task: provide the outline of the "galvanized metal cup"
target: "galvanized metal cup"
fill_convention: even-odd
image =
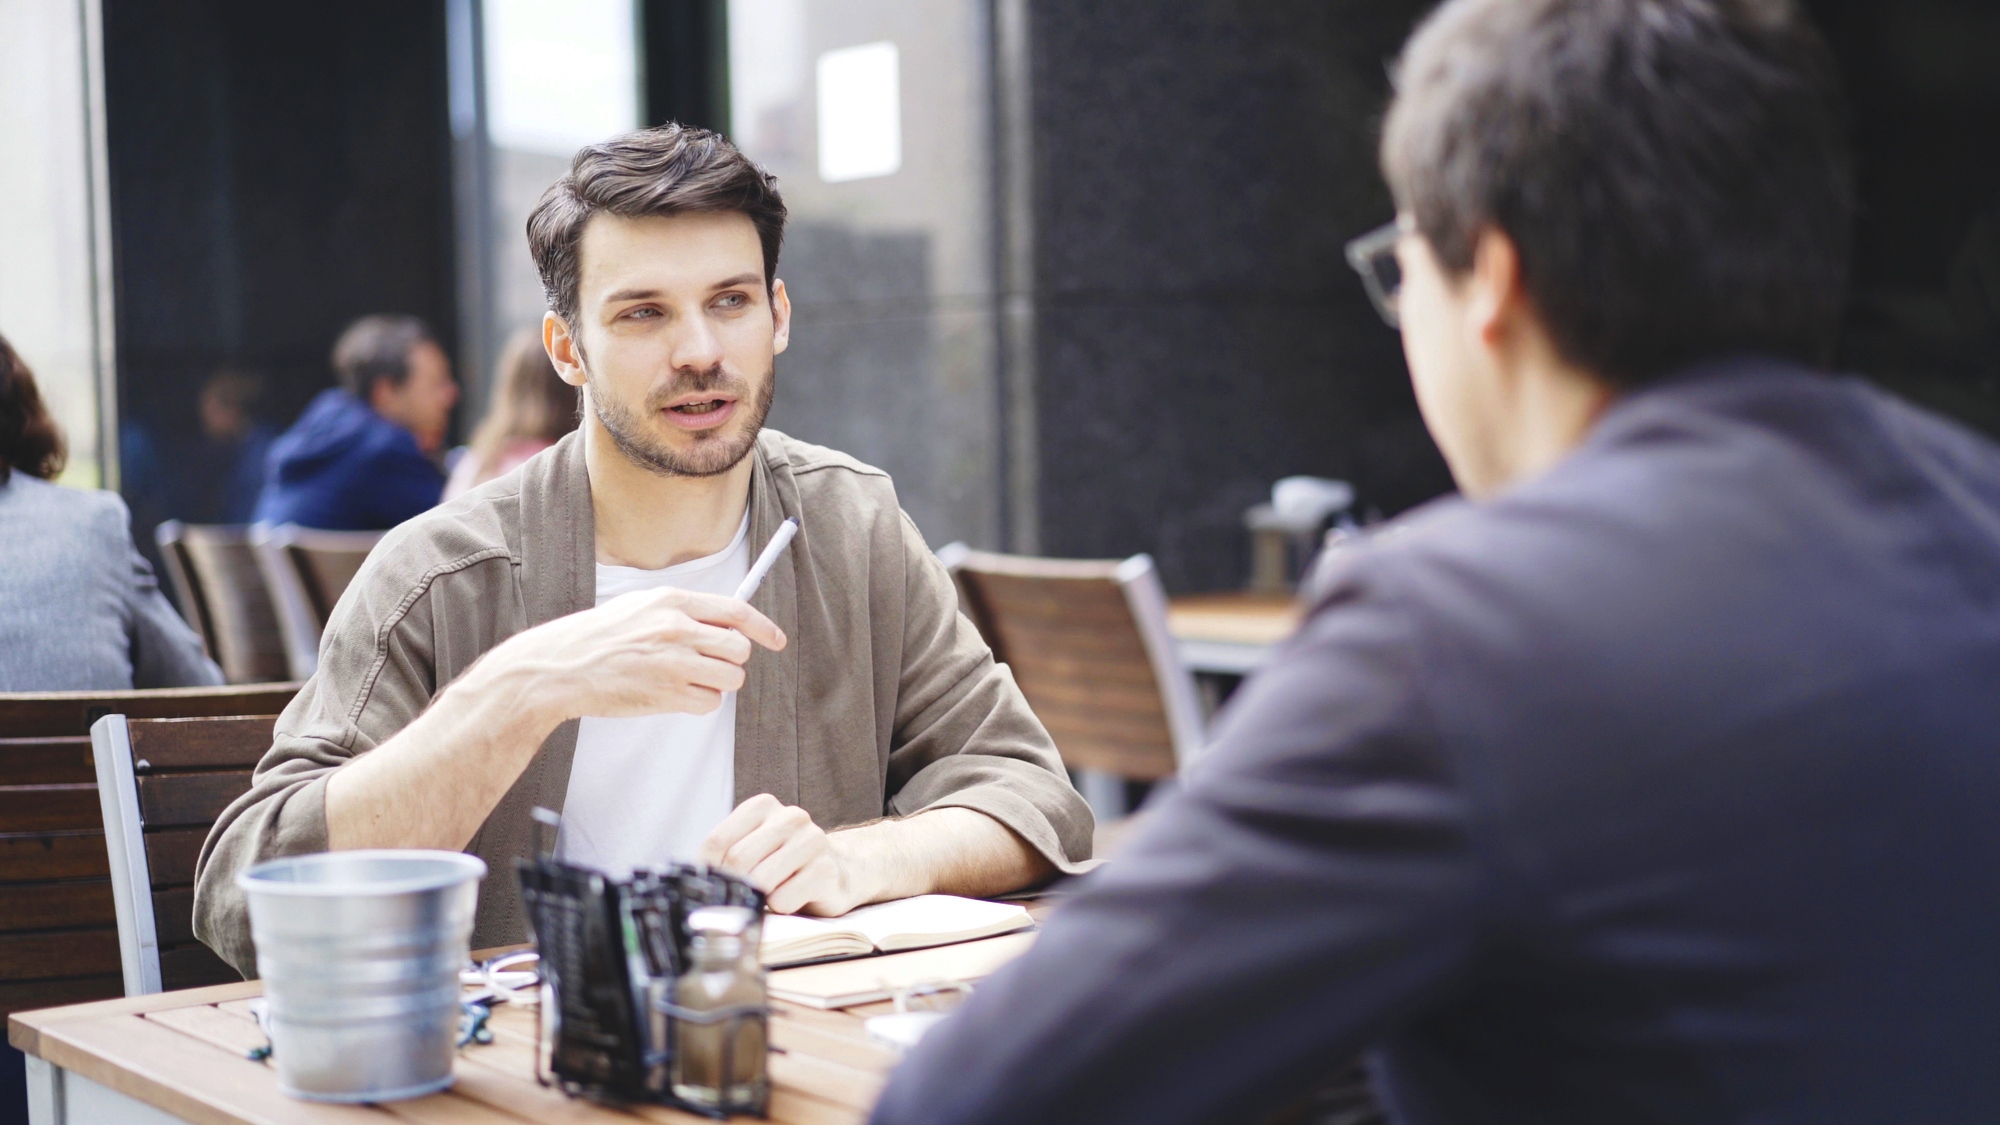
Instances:
[[[326,1102],[381,1102],[424,1095],[450,1086],[460,1010],[459,972],[468,956],[478,884],[488,870],[482,860],[456,852],[416,850],[360,850],[291,857],[257,865],[239,875],[236,883],[246,893],[259,974],[265,983],[266,1023],[281,1089],[293,1097]]]

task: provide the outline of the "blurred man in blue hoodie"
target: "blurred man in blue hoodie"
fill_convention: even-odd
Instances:
[[[317,396],[289,431],[272,444],[268,476],[256,509],[258,521],[345,530],[387,529],[437,504],[445,480],[433,457],[443,444],[458,390],[446,355],[424,323],[416,317],[379,315],[361,318],[344,330],[331,356],[340,385]]]

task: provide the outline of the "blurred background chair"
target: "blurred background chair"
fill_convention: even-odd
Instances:
[[[279,713],[296,694],[297,683],[130,691],[0,694],[0,1021],[10,1012],[119,996],[124,984],[106,840],[89,733],[91,724],[110,713],[152,717]],[[154,873],[174,874],[163,861]],[[191,880],[192,853],[188,854],[186,879]]]
[[[113,902],[121,976],[126,996],[236,981],[241,976],[194,937],[192,930],[193,879],[197,857],[210,827],[230,802],[250,788],[253,767],[271,745],[275,715],[137,720],[111,713],[91,726],[91,744]]]
[[[372,531],[335,531],[304,528],[295,524],[259,525],[250,528],[249,539],[266,587],[270,591],[291,677],[303,681],[316,671],[319,642],[334,606],[384,532]]]
[[[248,527],[240,525],[193,525],[170,520],[158,526],[155,535],[184,616],[201,633],[210,653],[229,682],[240,684],[282,681],[292,677],[274,601],[250,543]]]
[[[1166,598],[1152,559],[1143,553],[1124,560],[1058,560],[987,553],[954,542],[938,553],[954,577],[965,609],[1000,661],[1008,664],[1027,701],[1045,725],[1100,822],[1116,820],[1129,810],[1125,781],[1157,782],[1173,777],[1199,753],[1205,741],[1205,727],[1192,676],[1178,658],[1168,630]]]

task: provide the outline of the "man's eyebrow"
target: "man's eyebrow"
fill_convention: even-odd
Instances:
[[[660,297],[660,290],[647,288],[628,288],[615,291],[607,295],[603,300],[608,303],[612,303],[630,300],[642,300]]]
[[[656,299],[662,295],[661,291],[653,288],[627,288],[614,291],[602,298],[605,303],[618,303],[626,301]],[[756,272],[744,272],[711,285],[711,290],[719,290],[742,286],[759,285],[763,282],[763,274]]]

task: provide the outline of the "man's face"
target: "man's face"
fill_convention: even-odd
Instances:
[[[214,384],[209,384],[201,393],[198,404],[200,423],[205,436],[215,442],[232,443],[241,439],[248,428],[249,420],[242,407]]]
[[[1398,307],[1403,343],[1415,394],[1425,422],[1461,489],[1473,496],[1485,495],[1501,483],[1494,429],[1499,422],[1494,397],[1497,381],[1489,353],[1478,344],[1477,312],[1462,280],[1450,275],[1421,234],[1406,234],[1396,250],[1402,278]]]
[[[415,346],[408,356],[409,373],[401,386],[393,386],[386,380],[377,381],[371,391],[370,404],[378,414],[410,431],[424,453],[434,453],[443,445],[448,429],[451,411],[457,400],[459,391],[453,378],[449,361],[440,347],[426,340]]]
[[[752,449],[774,395],[774,357],[787,347],[790,309],[781,280],[766,290],[762,248],[753,222],[740,212],[722,212],[639,218],[597,215],[585,228],[580,247],[577,324],[569,326],[550,313],[544,335],[562,378],[587,387],[595,418],[630,462],[662,475],[709,476],[729,471]]]

